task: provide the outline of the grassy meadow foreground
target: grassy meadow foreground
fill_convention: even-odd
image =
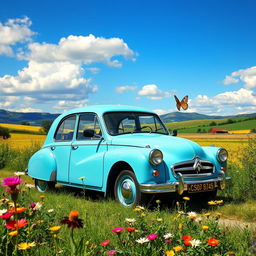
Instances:
[[[181,197],[175,200],[158,198],[153,198],[149,204],[142,207],[130,208],[124,208],[111,199],[105,199],[101,193],[92,193],[86,190],[86,176],[84,181],[85,189],[79,190],[58,186],[55,190],[41,194],[34,189],[32,179],[19,173],[14,174],[14,172],[24,170],[31,155],[40,148],[44,141],[45,135],[21,134],[13,133],[10,139],[0,141],[0,176],[5,186],[1,186],[0,192],[5,195],[1,198],[0,213],[1,231],[0,242],[0,255],[84,255],[99,256],[103,255],[152,256],[170,255],[197,256],[256,255],[255,243],[256,239],[255,227],[256,217],[256,169],[255,165],[256,157],[256,137],[240,134],[236,135],[180,134],[179,136],[190,139],[202,145],[212,145],[225,147],[229,152],[229,174],[232,180],[227,190],[219,193],[216,201],[202,203],[197,200],[191,200],[188,196]],[[231,219],[239,220],[239,225],[227,224],[224,224]],[[5,177],[17,177],[6,180]],[[25,180],[21,184],[20,179]]]

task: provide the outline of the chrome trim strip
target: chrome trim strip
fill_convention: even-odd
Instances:
[[[159,184],[155,183],[149,184],[141,184],[140,187],[140,191],[143,193],[160,193],[177,192],[178,190],[178,185],[181,183],[177,181],[176,182],[164,183]],[[184,191],[188,190],[187,189],[187,185],[189,184],[204,183],[208,183],[213,182],[215,183],[215,187],[219,187],[219,182],[223,181],[223,179],[222,177],[219,177],[211,179],[203,180],[184,181]],[[225,180],[230,180],[231,178],[229,177],[225,177]]]

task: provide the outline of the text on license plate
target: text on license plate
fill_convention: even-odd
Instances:
[[[200,183],[192,184],[188,184],[188,192],[191,193],[203,192],[207,191],[211,191],[215,189],[215,185],[214,182],[211,182],[207,183]]]

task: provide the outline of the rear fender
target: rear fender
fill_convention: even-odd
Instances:
[[[30,159],[28,165],[28,175],[36,179],[48,181],[56,181],[57,167],[55,157],[51,150],[48,148],[42,148],[42,149],[36,152]]]

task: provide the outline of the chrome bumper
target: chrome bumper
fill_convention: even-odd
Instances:
[[[223,190],[225,188],[226,182],[226,181],[231,179],[230,177],[226,177],[224,172],[222,172],[220,176],[216,178],[204,180],[196,180],[184,181],[184,179],[181,174],[179,174],[178,181],[174,182],[158,184],[157,183],[147,184],[141,184],[140,187],[140,191],[143,193],[163,193],[176,192],[180,194],[181,194],[185,191],[187,191],[188,184],[205,183],[215,182],[214,183],[215,188]]]

